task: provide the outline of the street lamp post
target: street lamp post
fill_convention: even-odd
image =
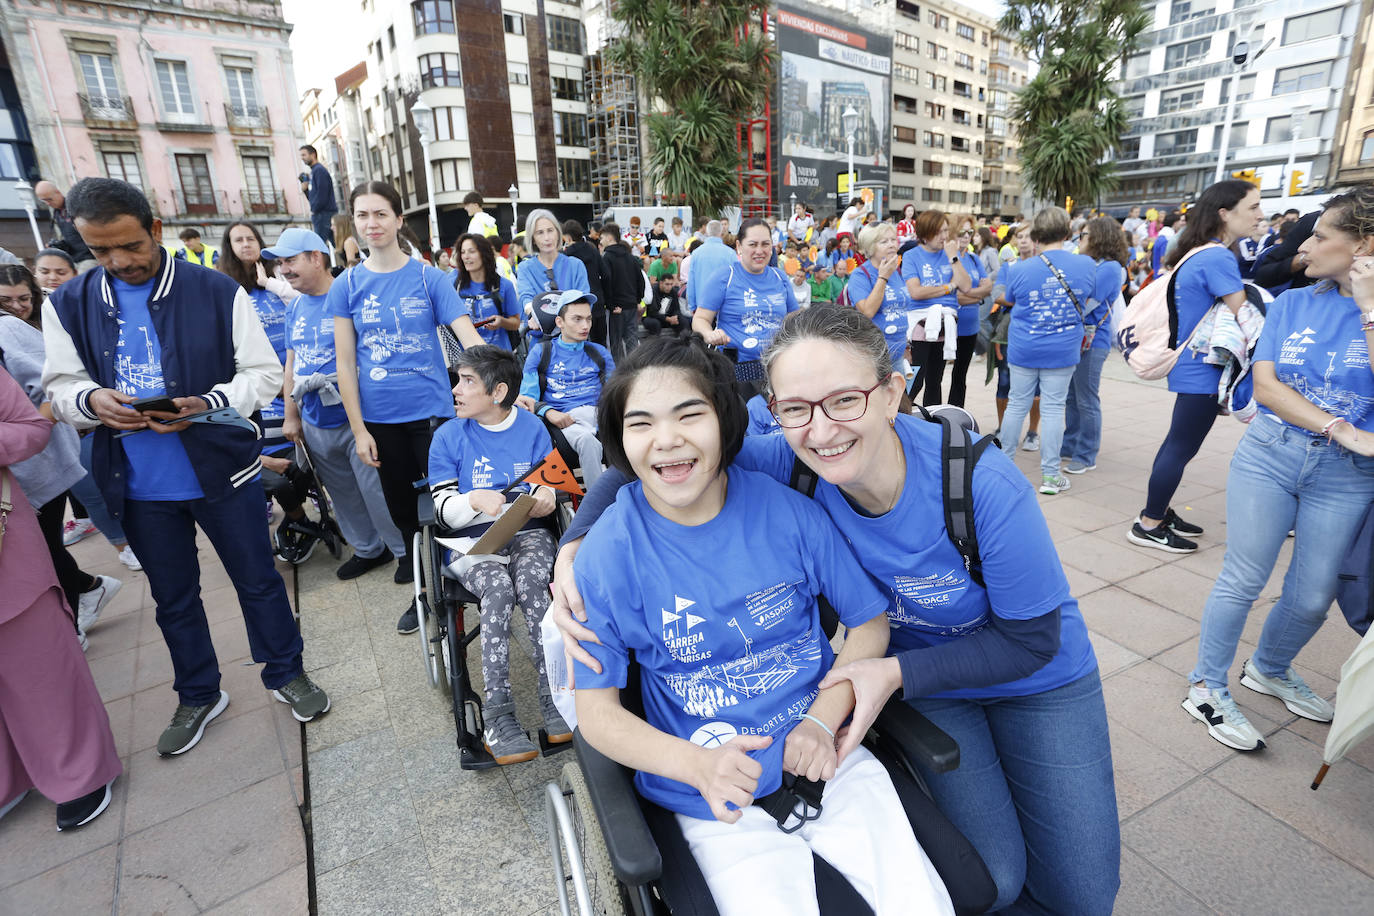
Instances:
[[[1303,127],[1311,111],[1310,106],[1298,106],[1293,109],[1290,118],[1290,149],[1287,161],[1281,179],[1282,197],[1286,199],[1291,196],[1290,183],[1295,170],[1296,149],[1298,141],[1301,137]]]
[[[15,183],[15,190],[20,202],[21,206],[26,212],[36,245],[36,250],[41,251],[45,247],[35,218],[36,208],[36,198],[32,188],[26,180],[21,179]]]
[[[512,212],[511,237],[513,240],[519,231],[518,226],[518,205],[519,189],[517,184],[513,183],[508,187],[508,195],[511,201],[512,207]]]
[[[1225,165],[1229,150],[1230,134],[1241,80],[1249,64],[1257,61],[1272,43],[1273,39],[1266,43],[1252,57],[1249,52],[1249,41],[1243,37],[1250,35],[1255,23],[1254,10],[1248,10],[1236,15],[1236,34],[1242,38],[1233,45],[1232,59],[1237,68],[1228,97],[1224,121],[1218,160],[1214,176],[1214,183],[1222,181],[1225,175]]]
[[[858,126],[859,116],[853,107],[849,105],[842,114],[842,123],[847,143],[848,192],[851,199],[854,194],[855,177],[854,168],[854,150],[855,136]]]
[[[412,119],[420,139],[427,176],[426,186],[428,193],[429,226],[431,251],[436,255],[440,247],[439,233],[430,145],[435,138],[434,117],[432,108],[421,99],[417,99],[410,109]]]

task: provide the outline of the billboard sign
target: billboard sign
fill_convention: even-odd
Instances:
[[[780,198],[786,202],[791,196],[822,214],[829,214],[835,205],[834,189],[845,181],[848,151],[842,115],[851,108],[858,117],[854,138],[855,186],[872,188],[884,199],[889,182],[892,38],[834,21],[821,11],[802,4],[781,4],[775,21],[780,59],[778,95],[779,179]]]

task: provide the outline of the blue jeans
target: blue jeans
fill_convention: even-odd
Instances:
[[[994,910],[1022,914],[1110,914],[1120,883],[1120,836],[1108,728],[1099,674],[1096,670],[1076,681],[1032,696],[972,700],[919,698],[909,702],[960,744],[960,767],[948,773],[922,773],[939,807],[978,850],[999,888]]]
[[[338,211],[313,212],[311,216],[312,229],[331,249],[336,245],[332,229],[332,220]],[[327,255],[326,261],[331,260]]]
[[[1102,368],[1111,349],[1094,347],[1084,352],[1073,374],[1067,397],[1065,433],[1060,452],[1061,458],[1076,459],[1087,465],[1095,465],[1101,442],[1102,415],[1099,393]]]
[[[125,500],[125,524],[130,543],[142,563],[156,606],[156,619],[170,653],[174,672],[174,687],[182,704],[197,706],[215,702],[220,686],[220,673],[201,596],[196,541],[196,524],[203,530],[221,560],[235,589],[244,616],[252,659],[264,665],[260,676],[267,689],[281,687],[302,673],[302,642],[281,576],[275,568],[263,507],[266,498],[261,484],[254,480],[221,500],[153,501]]]
[[[91,521],[106,538],[117,547],[122,547],[127,540],[120,522],[111,515],[91,472],[93,435],[83,435],[80,441],[80,462],[87,472],[86,476],[71,487],[71,492],[87,510]]]
[[[1253,420],[1233,455],[1227,487],[1227,543],[1222,569],[1204,607],[1197,665],[1189,679],[1212,688],[1223,688],[1250,610],[1272,572],[1289,529],[1297,532],[1281,595],[1268,614],[1253,660],[1262,675],[1281,676],[1325,620],[1338,584],[1338,567],[1370,503],[1374,501],[1374,458],[1357,457],[1336,444],[1283,425],[1264,415]]]
[[[1009,403],[1003,419],[1001,437],[1004,452],[1014,459],[1022,428],[1034,400],[1037,384],[1039,385],[1041,418],[1040,428],[1041,446],[1041,476],[1057,477],[1060,472],[1060,453],[1065,424],[1065,403],[1069,386],[1075,371],[1075,366],[1051,369],[1028,368],[1011,364],[1009,368],[1011,383]]]

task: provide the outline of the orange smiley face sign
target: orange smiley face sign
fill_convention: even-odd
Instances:
[[[525,478],[532,484],[546,486],[569,493],[575,496],[582,496],[584,492],[577,483],[572,472],[555,447]]]

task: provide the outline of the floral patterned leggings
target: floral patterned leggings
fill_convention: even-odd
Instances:
[[[508,565],[490,561],[476,564],[458,576],[460,583],[480,599],[481,651],[485,701],[490,702],[494,692],[511,693],[509,666],[509,646],[514,605],[518,602],[522,610],[532,649],[531,655],[542,690],[546,680],[540,633],[540,622],[551,601],[549,585],[556,549],[552,535],[544,529],[533,529],[520,532],[496,553],[510,558]]]

